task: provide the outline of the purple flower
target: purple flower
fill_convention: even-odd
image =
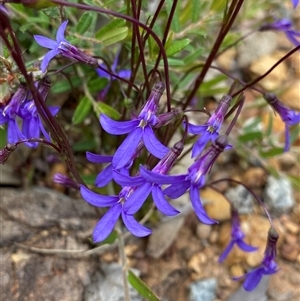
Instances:
[[[197,125],[188,124],[188,133],[195,134],[199,135],[199,139],[195,143],[192,150],[192,158],[196,157],[202,152],[206,145],[210,141],[215,141],[215,140],[219,134],[219,130],[220,130],[226,114],[232,100],[232,97],[229,95],[225,95],[221,100],[216,110],[204,125],[195,126]]]
[[[95,154],[90,152],[86,152],[86,154],[87,160],[93,163],[102,164],[109,163],[97,176],[95,181],[95,185],[98,187],[103,187],[107,185],[113,178],[113,168],[112,164],[113,156],[106,156]],[[123,174],[127,175],[129,174],[129,170],[132,165],[134,160],[137,158],[144,147],[144,143],[140,142],[137,148],[133,154],[130,160],[125,166],[118,170]]]
[[[46,140],[50,141],[50,138],[44,127],[44,126],[37,112],[37,109],[33,100],[30,100],[31,96],[25,87],[21,85],[12,97],[8,104],[0,108],[0,125],[7,124],[8,130],[8,134],[7,136],[8,142],[12,144],[22,140],[33,138],[39,138],[41,133],[43,134]],[[35,84],[38,88],[43,100],[45,101],[47,97],[50,88],[49,84],[45,81],[41,82],[36,82]],[[53,116],[56,115],[60,108],[58,107],[48,107]],[[25,142],[27,146],[35,148],[39,144],[36,142]],[[22,131],[19,130],[17,119],[22,118]]]
[[[272,30],[284,32],[284,33],[294,46],[298,46],[300,43],[300,32],[298,32],[292,29],[293,24],[292,23],[289,19],[280,19],[282,20],[278,20],[272,23],[263,24],[260,28],[259,30],[262,31],[268,30]]]
[[[296,8],[299,3],[299,0],[292,0],[293,7]]]
[[[240,223],[238,215],[238,211],[233,208],[232,207],[231,214],[231,224],[232,228],[231,231],[231,240],[230,242],[221,255],[220,254],[219,262],[223,262],[228,255],[235,244],[242,250],[243,250],[247,252],[252,252],[257,250],[258,249],[247,244],[243,240],[245,236],[241,229]]]
[[[244,282],[243,286],[246,291],[252,291],[259,283],[261,279],[264,275],[270,275],[275,273],[278,271],[276,261],[276,243],[278,239],[278,234],[274,228],[270,228],[269,232],[268,233],[268,239],[266,248],[263,260],[260,266],[257,268],[251,271],[244,276],[237,278],[234,279],[236,280],[244,277],[246,278]]]
[[[65,38],[65,32],[68,21],[64,21],[58,29],[56,36],[56,41],[43,36],[38,35],[34,35],[34,38],[39,45],[46,48],[51,50],[45,55],[41,64],[41,70],[44,74],[51,60],[56,56],[60,54],[68,58],[73,59],[77,61],[82,62],[95,68],[99,67],[97,59],[87,55],[83,52],[68,42]]]
[[[164,157],[169,150],[169,149],[158,141],[154,133],[152,128],[157,122],[157,118],[156,114],[158,109],[158,103],[165,87],[162,82],[158,82],[154,87],[145,105],[139,115],[137,119],[121,122],[115,121],[103,114],[100,115],[100,122],[105,131],[113,135],[121,135],[130,133],[119,147],[115,153],[112,162],[114,168],[119,169],[125,166],[130,160],[141,140],[143,140],[145,146],[151,154],[158,158]]]
[[[152,233],[151,230],[139,224],[132,215],[130,215],[124,212],[123,207],[124,204],[130,195],[135,191],[136,187],[131,186],[129,187],[125,187],[120,191],[119,195],[110,196],[106,196],[95,193],[85,187],[81,185],[80,190],[82,197],[90,204],[97,207],[105,207],[110,206],[110,209],[106,213],[100,220],[95,227],[93,233],[93,238],[94,242],[100,242],[106,239],[113,230],[118,219],[121,216],[126,227],[132,234],[138,237],[143,237],[148,235]]]
[[[199,189],[204,186],[206,180],[206,176],[212,167],[215,161],[220,154],[225,149],[228,144],[228,140],[226,135],[219,135],[216,139],[212,145],[206,150],[202,156],[196,158],[196,160],[188,169],[188,174],[180,176],[178,176],[178,181],[170,186],[164,190],[164,194],[172,198],[178,198],[183,194],[189,189],[191,203],[197,216],[203,223],[208,224],[213,224],[218,222],[209,217],[205,211],[199,196]]]
[[[273,109],[278,113],[282,120],[285,124],[285,146],[284,151],[288,151],[290,148],[290,140],[289,127],[300,123],[300,114],[296,114],[296,112],[290,109],[283,104],[279,101],[275,94],[271,93],[267,93],[263,94],[264,98]]]
[[[181,153],[184,146],[182,142],[177,142],[174,146],[156,166],[150,171],[141,166],[140,169],[140,176],[134,177],[126,176],[118,172],[114,172],[114,180],[121,185],[129,185],[134,182],[139,186],[128,199],[124,205],[124,211],[128,214],[135,214],[142,206],[151,192],[152,194],[153,200],[158,210],[168,216],[178,215],[179,211],[169,204],[170,203],[166,200],[162,191],[161,185],[166,184],[171,184],[180,180],[184,177],[168,176],[166,175],[172,167],[175,161]]]
[[[14,144],[15,143],[21,140],[22,140],[26,139],[19,129],[16,118],[18,115],[20,111],[21,106],[23,105],[27,98],[28,93],[26,87],[22,85],[20,85],[16,92],[13,95],[10,100],[8,104],[5,105],[0,107],[0,125],[8,124],[7,125],[7,137],[8,143]]]
[[[119,51],[116,56],[111,66],[111,70],[109,70],[113,73],[115,73],[120,77],[125,79],[129,79],[131,75],[131,71],[129,70],[124,69],[117,72],[118,61],[119,59],[120,51]],[[116,79],[109,74],[103,70],[99,68],[96,69],[96,70],[99,76],[99,77],[103,77],[108,79],[109,81],[107,85],[99,94],[100,100],[102,100],[103,101],[111,85],[111,81]],[[100,66],[106,68],[106,66],[105,64],[101,64]]]
[[[53,182],[54,182],[63,186],[67,188],[73,188],[78,190],[80,187],[80,185],[76,182],[67,176],[63,174],[59,173],[55,173],[53,177]]]

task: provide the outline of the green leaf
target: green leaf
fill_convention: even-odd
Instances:
[[[273,149],[263,152],[264,151],[260,151],[260,155],[264,158],[268,158],[276,156],[283,153],[283,148],[273,148]]]
[[[125,20],[121,19],[114,19],[106,25],[101,28],[95,35],[96,40],[97,39],[101,39],[101,37],[111,31],[116,29],[117,28],[122,27],[126,24]]]
[[[183,49],[190,44],[191,40],[189,39],[183,39],[181,40],[173,41],[166,50],[166,54],[169,56],[171,56],[179,52]]]
[[[158,301],[160,300],[150,288],[137,276],[129,269],[128,272],[128,280],[129,282],[132,286],[140,295],[148,300],[153,301]]]
[[[177,4],[177,6],[174,13],[171,25],[171,29],[176,33],[180,31],[180,25],[178,13],[178,3],[180,3],[180,1],[178,1]],[[174,1],[172,0],[167,0],[166,3],[166,8],[168,15],[170,14],[172,6]]]
[[[73,151],[79,152],[84,151],[84,152],[88,151],[92,151],[97,147],[97,143],[92,139],[89,139],[75,143],[72,147]],[[94,184],[94,183],[95,182],[91,183]]]
[[[86,185],[94,185],[95,183],[95,181],[97,176],[96,174],[92,174],[84,175],[86,174],[82,174],[80,175],[82,179]]]
[[[256,131],[254,132],[250,132],[239,136],[238,140],[241,142],[247,142],[255,140],[261,140],[263,137],[263,135],[261,131]]]
[[[97,114],[97,118],[99,114],[102,113],[116,120],[120,119],[121,115],[120,113],[110,106],[105,103],[101,102],[97,103],[97,108],[96,106],[95,110]]]
[[[191,19],[192,23],[198,22],[200,18],[201,1],[197,0],[192,0],[191,7],[192,7],[191,14]]]
[[[292,184],[295,188],[296,189],[299,191],[300,189],[300,178],[298,176],[288,175],[288,177]]]
[[[92,22],[93,18],[90,13],[91,12],[85,12],[80,18],[76,27],[76,32],[80,34],[84,34],[89,28]]]
[[[100,36],[99,36],[98,40],[105,46],[108,46],[118,42],[126,38],[128,34],[128,27],[126,26],[122,27],[121,27],[113,29],[106,33]]]
[[[107,78],[101,77],[103,78],[98,77],[93,79],[92,79],[88,81],[88,88],[91,93],[95,93],[100,91],[104,89],[107,85],[109,80]]]
[[[0,149],[4,148],[7,143],[7,130],[1,127],[0,128]]]
[[[56,81],[56,82],[51,89],[52,93],[57,94],[67,92],[71,90],[71,88],[81,86],[79,85],[83,82],[82,81],[81,79],[77,77],[73,77],[71,82],[72,82],[73,87],[71,86],[69,81],[65,79],[66,80]]]
[[[80,100],[80,101],[76,109],[72,118],[72,123],[75,125],[80,123],[84,121],[84,120],[87,116],[91,110],[92,106],[92,104],[89,98],[85,96]]]

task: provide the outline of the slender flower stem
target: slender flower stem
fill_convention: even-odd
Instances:
[[[133,24],[133,35],[135,35],[137,39],[139,48],[140,53],[144,53],[144,45],[141,36],[138,26],[134,23]],[[142,69],[143,71],[145,82],[145,86],[147,89],[147,95],[150,91],[150,87],[147,74],[147,69],[146,65],[145,58],[144,56],[141,56]],[[139,21],[139,17],[136,5],[135,0],[131,0],[131,2],[133,17],[134,18]]]
[[[196,80],[193,88],[186,101],[183,105],[183,110],[187,108],[187,107],[190,103],[195,95],[199,87],[202,83],[210,66],[215,58],[220,47],[224,39],[231,27],[244,1],[245,0],[240,0],[236,1],[233,1],[230,6],[228,11],[229,13],[233,12],[231,16],[225,17],[225,23],[221,28],[217,38],[207,59],[204,65],[202,70]]]
[[[226,131],[226,135],[229,135],[239,116],[243,106],[244,105],[245,97],[244,95],[241,95],[239,100],[238,101],[238,109],[234,117]]]
[[[277,66],[287,59],[287,58],[300,49],[300,45],[299,45],[290,51],[279,60],[266,72],[262,75],[253,80],[249,83],[247,84],[242,88],[236,92],[232,95],[233,97],[239,94],[245,90],[245,89],[249,88],[254,85],[260,81],[273,71]]]
[[[168,67],[168,62],[166,53],[164,49],[164,47],[160,39],[148,26],[141,22],[129,16],[110,10],[93,6],[82,4],[77,3],[73,3],[61,0],[51,0],[51,2],[60,5],[68,7],[72,7],[88,11],[92,11],[109,15],[126,20],[142,28],[150,34],[153,38],[157,44],[161,52],[164,64],[165,77],[166,85],[166,90],[167,98],[171,100],[170,89],[170,83]]]
[[[131,301],[128,282],[127,276],[128,270],[127,264],[127,260],[124,248],[124,242],[123,240],[121,228],[120,221],[118,221],[116,226],[116,230],[118,234],[118,241],[119,251],[122,267],[122,274],[124,290],[124,295],[125,301]]]
[[[255,192],[246,185],[239,181],[229,178],[226,178],[222,179],[216,180],[204,186],[203,188],[206,187],[216,184],[220,182],[226,181],[235,183],[236,184],[241,185],[251,193],[252,195],[260,205],[266,214],[267,217],[272,228],[273,227],[274,227],[272,219],[265,205],[261,200],[255,193]]]

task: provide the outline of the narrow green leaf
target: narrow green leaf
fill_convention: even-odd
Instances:
[[[85,12],[80,18],[77,24],[76,28],[76,32],[80,34],[84,34],[89,28],[92,22],[93,18],[90,13],[91,12]]]
[[[101,77],[103,78],[97,77],[99,78],[95,78],[88,81],[88,86],[89,90],[91,93],[95,93],[100,91],[104,89],[107,85],[109,80],[106,78]]]
[[[197,0],[192,0],[191,7],[192,7],[191,14],[191,19],[193,23],[195,23],[199,21],[200,17],[201,1]]]
[[[72,123],[75,125],[81,123],[87,116],[91,110],[92,106],[92,104],[89,98],[85,96],[80,100],[80,101],[76,109],[72,118]]]
[[[175,10],[171,25],[171,29],[176,33],[180,31],[180,25],[178,13],[178,4]],[[173,2],[175,1],[171,0],[167,0],[166,3],[166,8],[168,15],[170,14]],[[179,3],[180,3],[180,1],[176,2]]]
[[[148,300],[153,301],[158,301],[160,300],[150,288],[137,276],[130,270],[128,270],[128,280],[129,282],[132,286],[140,295]]]
[[[120,27],[123,27],[125,24],[126,23],[125,20],[121,19],[116,19],[110,22],[106,25],[101,28],[95,35],[96,39],[101,39],[102,36],[110,31]]]
[[[95,140],[89,139],[75,143],[72,147],[73,151],[79,152],[94,151],[97,146],[97,142],[96,144]],[[91,183],[94,184],[94,181]]]
[[[110,106],[102,102],[98,102],[100,103],[97,103],[97,108],[96,106],[95,110],[97,114],[97,118],[101,112],[102,113],[112,118],[113,119],[118,120],[121,116],[121,114],[113,108]]]
[[[108,46],[118,42],[126,38],[128,34],[128,27],[124,26],[125,27],[114,28],[116,29],[111,30],[100,37],[98,39],[104,46]]]
[[[80,175],[82,179],[86,185],[94,185],[95,183],[95,182],[97,175],[95,174],[91,174],[85,175],[87,174],[82,174]]]
[[[56,81],[56,82],[51,89],[52,93],[57,94],[67,92],[71,90],[72,86],[71,86],[69,81],[67,80],[62,80],[60,81]],[[76,77],[74,78],[72,78],[72,83],[73,87],[77,87],[81,84],[82,80],[80,78]]]
[[[189,39],[183,39],[181,40],[173,41],[166,50],[166,54],[169,56],[171,56],[179,52],[183,49],[190,44],[191,40]]]
[[[276,156],[283,153],[283,148],[273,148],[273,149],[263,152],[264,151],[260,151],[260,155],[264,158],[268,158]]]
[[[256,131],[254,132],[250,132],[239,136],[238,140],[241,142],[247,142],[255,140],[261,140],[263,137],[263,135],[261,131]]]

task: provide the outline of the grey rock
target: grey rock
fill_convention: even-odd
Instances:
[[[278,42],[278,38],[275,32],[256,32],[243,41],[238,48],[238,66],[243,68],[249,66],[253,62],[262,56],[267,55],[271,53],[276,50]]]
[[[179,231],[184,224],[185,216],[184,214],[168,219],[162,223],[155,229],[154,229],[152,234],[149,239],[146,251],[148,255],[154,258],[160,258],[172,244],[176,238]]]
[[[269,176],[267,182],[264,192],[264,201],[268,206],[271,212],[278,214],[284,213],[290,210],[294,206],[295,202],[293,195],[293,190],[290,181],[286,177],[282,176],[278,179],[272,176]]]
[[[5,165],[0,165],[0,186],[21,186],[22,182],[21,178],[20,176],[16,176],[16,174],[12,167],[8,164],[3,164]]]
[[[245,187],[241,185],[236,186],[236,187],[228,189],[228,190],[225,195],[226,195],[233,204],[240,214],[247,214],[252,212],[253,208],[253,197]]]
[[[110,264],[101,264],[101,272],[97,272],[94,276],[91,283],[87,286],[85,291],[83,301],[124,301],[124,293],[122,273],[122,266],[116,263],[112,263]],[[143,299],[138,295],[137,291],[130,287],[130,296],[132,301],[142,301]],[[140,273],[136,270],[132,270],[138,275]]]
[[[243,287],[241,287],[235,292],[231,295],[227,301],[266,301],[268,300],[267,295],[267,291],[269,280],[269,276],[264,276],[257,287],[252,291],[251,292],[245,291]]]
[[[216,279],[212,278],[208,279],[202,280],[196,281],[190,284],[190,291],[189,300],[192,301],[212,301],[216,299],[216,291],[217,283]]]
[[[86,258],[65,258],[55,255],[48,256],[25,251],[14,245],[14,242],[21,242],[27,246],[46,249],[79,250],[85,250],[89,247],[77,233],[83,232],[91,234],[95,222],[98,218],[92,207],[87,204],[82,200],[74,200],[48,189],[35,189],[27,190],[2,188],[0,195],[1,200],[0,221],[1,225],[0,274],[0,300],[19,301],[23,300],[34,301],[46,300],[73,301],[82,301],[85,287],[90,282],[92,277],[99,268],[99,261],[96,257]]]

